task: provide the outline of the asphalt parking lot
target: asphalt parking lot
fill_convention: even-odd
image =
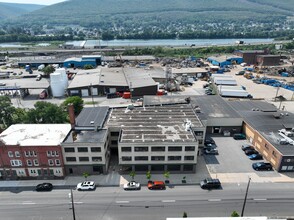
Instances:
[[[255,171],[252,167],[252,163],[257,162],[264,161],[266,160],[250,160],[245,154],[241,148],[242,144],[249,143],[248,141],[244,140],[235,140],[231,137],[213,137],[218,149],[219,155],[204,155],[205,162],[210,173],[214,173],[218,174],[225,173],[254,173],[261,177],[265,176],[269,177],[270,176],[274,177],[280,175],[275,171]]]

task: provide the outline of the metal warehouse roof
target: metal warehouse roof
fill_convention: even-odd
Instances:
[[[48,79],[44,78],[38,81],[36,81],[36,78],[21,78],[19,79],[1,79],[1,82],[6,84],[6,86],[2,86],[1,88],[5,89],[5,87],[15,87],[21,89],[45,89],[49,88],[49,83]]]
[[[153,56],[144,55],[140,56],[121,56],[122,60],[135,61],[151,61],[155,60],[155,57]],[[104,56],[103,59],[105,61],[115,61],[116,59],[120,59],[115,56]]]
[[[90,85],[95,86],[99,85],[99,81],[101,69],[95,69],[91,70],[84,70],[77,72],[77,73],[74,78],[70,83],[68,87],[68,89],[80,88],[85,87],[92,86]]]
[[[175,74],[187,74],[191,73],[189,74],[194,73],[206,73],[209,71],[203,68],[182,68],[180,69],[176,68],[172,68],[172,73]]]
[[[56,146],[61,144],[71,130],[71,124],[15,124],[17,125],[12,125],[0,134],[0,140],[6,145],[34,146]]]
[[[83,108],[83,109],[76,119],[76,129],[80,130],[78,129],[80,128],[82,129],[87,128],[91,128],[93,129],[98,128],[102,128],[108,113],[109,107],[105,106],[107,107],[91,107]]]
[[[169,143],[186,142],[196,142],[196,141],[191,131],[186,131],[184,124],[185,120],[190,120],[193,125],[192,127],[203,127],[202,123],[195,114],[190,105],[175,105],[171,106],[142,107],[136,107],[132,110],[126,109],[113,109],[109,117],[108,127],[118,127],[122,129],[122,132],[120,142],[125,143],[146,143],[165,142]]]
[[[151,74],[149,71],[149,70],[138,68],[124,68],[123,71],[127,80],[127,82],[130,88],[138,88],[150,86],[157,86],[157,83],[152,79]]]

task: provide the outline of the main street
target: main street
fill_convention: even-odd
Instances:
[[[184,211],[189,217],[216,216],[229,216],[235,210],[241,214],[246,188],[246,184],[225,184],[222,189],[209,191],[200,189],[200,186],[176,186],[172,188],[167,187],[165,191],[151,191],[144,187],[139,191],[123,191],[123,189],[118,187],[98,187],[95,191],[85,192],[80,192],[73,190],[76,219],[93,220],[109,220],[107,219],[120,220],[154,220],[165,219],[168,217],[182,217]],[[1,198],[0,205],[1,219],[14,220],[18,219],[27,220],[69,220],[73,219],[72,211],[69,196],[70,190],[56,189],[50,192],[38,192],[28,189],[26,191],[14,192],[5,191],[0,193]],[[249,190],[244,216],[293,216],[294,196],[293,183],[251,183]]]

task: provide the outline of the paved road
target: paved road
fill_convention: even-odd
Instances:
[[[224,184],[223,189],[210,191],[203,190],[198,186],[177,186],[173,188],[168,188],[164,191],[150,191],[144,187],[139,191],[124,191],[118,187],[97,188],[95,192],[82,192],[74,191],[74,199],[75,203],[76,219],[98,220],[131,220],[135,219],[146,220],[155,220],[166,219],[166,217],[182,217],[183,212],[187,212],[189,216],[228,216],[235,210],[240,213],[241,211],[246,188],[246,184]],[[23,191],[18,193],[8,192],[0,192],[1,199],[0,204],[1,219],[44,220],[72,220],[72,211],[70,208],[70,200],[68,196],[69,190],[54,190],[51,192],[45,192]],[[294,199],[293,183],[269,184],[260,184],[252,183],[250,187],[245,211],[245,215],[250,216],[289,216],[293,215]]]

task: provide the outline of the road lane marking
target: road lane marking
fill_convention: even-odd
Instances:
[[[116,203],[120,204],[131,203],[129,201],[116,201]]]
[[[163,203],[171,203],[175,202],[175,200],[162,200]]]
[[[23,202],[22,205],[35,205],[37,203],[31,202]]]
[[[217,202],[222,200],[220,199],[209,199],[208,201],[213,202]]]
[[[260,198],[262,199],[254,199],[252,200],[259,201],[266,201],[268,199],[264,198],[265,199]]]

